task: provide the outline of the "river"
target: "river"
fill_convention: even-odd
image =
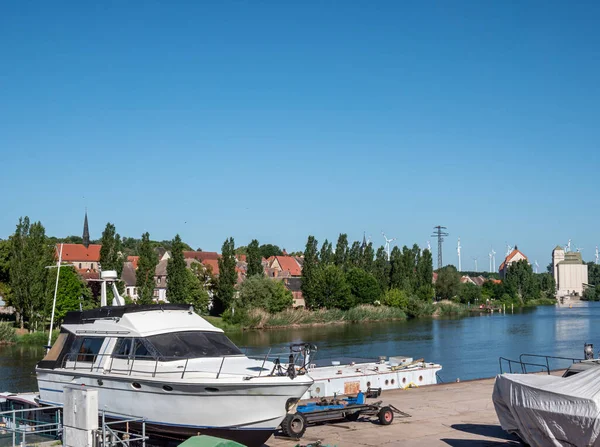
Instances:
[[[600,346],[600,303],[580,302],[571,307],[544,306],[502,314],[498,313],[458,318],[425,319],[391,322],[323,326],[264,331],[252,331],[228,334],[237,345],[247,347],[249,354],[266,353],[270,347],[274,352],[281,352],[292,342],[308,342],[318,345],[318,358],[353,357],[375,358],[379,356],[401,355],[425,359],[442,365],[441,378],[445,381],[464,380],[491,377],[499,372],[498,357],[518,358],[520,353],[529,353],[582,358],[584,342],[594,343],[597,352]],[[36,384],[33,372],[35,364],[43,355],[43,348],[20,346],[0,346],[0,391],[8,390],[21,392],[35,390]]]

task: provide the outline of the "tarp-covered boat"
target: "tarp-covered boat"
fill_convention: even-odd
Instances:
[[[493,402],[502,428],[510,433],[515,433],[525,442],[532,446],[600,446],[600,368],[594,368],[569,377],[544,375],[504,374],[497,376],[493,393]]]

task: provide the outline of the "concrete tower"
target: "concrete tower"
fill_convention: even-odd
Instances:
[[[562,247],[557,245],[552,253],[553,275],[555,282],[556,289],[557,293],[560,288],[559,280],[558,267],[558,263],[565,260],[565,251]]]

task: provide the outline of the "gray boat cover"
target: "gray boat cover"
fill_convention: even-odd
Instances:
[[[505,374],[497,376],[492,397],[496,412],[503,430],[518,434],[521,439],[532,446],[600,446],[600,368],[593,368],[587,371],[576,374],[566,378],[548,375]]]

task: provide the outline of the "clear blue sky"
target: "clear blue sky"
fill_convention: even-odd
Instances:
[[[451,235],[445,244],[445,261],[456,263],[456,237],[463,239],[463,268],[472,267],[472,256],[478,256],[480,268],[487,267],[490,247],[503,254],[507,242],[546,266],[553,247],[572,238],[589,261],[600,241],[598,188],[600,76],[600,2],[529,1],[373,2],[284,1],[184,2],[30,2],[14,0],[0,5],[0,187],[2,194],[0,237],[8,237],[21,215],[42,221],[50,235],[81,234],[84,208],[88,207],[92,237],[99,237],[106,222],[114,222],[121,235],[138,236],[148,230],[154,240],[172,238],[176,233],[193,246],[216,251],[229,235],[241,246],[254,237],[293,250],[303,249],[308,234],[314,234],[320,242],[344,232],[359,240],[365,230],[379,245],[382,229],[401,244],[425,246],[434,225],[446,225]]]

